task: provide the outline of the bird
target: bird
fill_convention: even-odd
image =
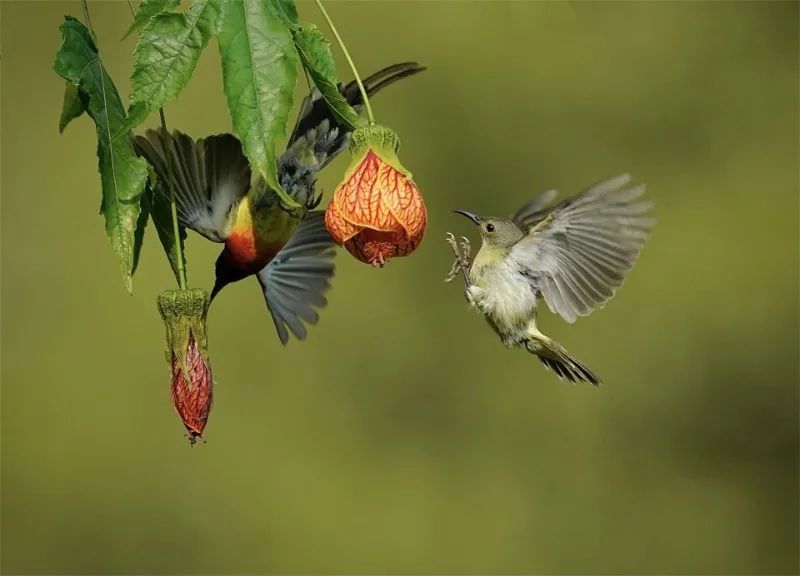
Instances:
[[[481,312],[505,345],[511,348],[524,347],[559,377],[573,382],[582,381],[597,385],[602,381],[593,371],[573,356],[561,345],[541,332],[537,325],[537,303],[542,298],[551,311],[570,323],[604,305],[611,299],[638,258],[656,220],[648,215],[653,203],[640,198],[645,191],[645,184],[630,185],[631,175],[623,174],[590,186],[574,197],[555,203],[558,194],[554,189],[543,192],[525,204],[509,218],[485,217],[463,210],[454,211],[470,220],[480,231],[482,246],[471,260],[470,242],[464,236],[458,244],[451,233],[446,238],[457,257],[445,281],[450,282],[460,273],[464,275],[466,300]]]
[[[289,211],[260,176],[255,178],[238,139],[233,134],[219,134],[196,140],[176,129],[171,135],[171,167],[165,152],[165,132],[161,129],[134,136],[134,150],[152,166],[162,193],[167,190],[171,171],[174,176],[176,209],[180,225],[224,246],[215,264],[215,282],[208,301],[213,300],[226,285],[256,275],[281,343],[285,345],[290,339],[290,331],[299,341],[307,337],[306,323],[312,325],[318,322],[318,310],[327,304],[324,294],[334,274],[335,243],[325,227],[323,210],[315,210],[322,197],[314,192],[317,174],[348,146],[353,127],[338,124],[318,89],[313,89],[303,101],[285,150],[277,160],[279,181],[282,187],[302,208]],[[415,62],[404,62],[384,68],[364,79],[363,84],[368,97],[397,81],[424,71],[425,67]],[[363,108],[363,100],[357,82],[337,85],[344,98],[358,113]]]

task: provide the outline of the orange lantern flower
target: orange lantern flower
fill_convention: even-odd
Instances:
[[[349,147],[353,158],[342,183],[337,187],[326,211],[325,218],[326,227],[336,242],[344,247],[359,260],[381,267],[392,257],[409,255],[421,242],[426,226],[426,209],[421,195],[409,172],[403,167],[397,155],[400,140],[393,131],[383,126],[371,125],[354,130]]]
[[[206,317],[208,306],[208,294],[204,289],[166,291],[158,296],[157,305],[167,329],[167,359],[171,367],[171,391],[174,405],[188,433],[192,446],[204,430],[211,407],[213,382],[207,352]]]

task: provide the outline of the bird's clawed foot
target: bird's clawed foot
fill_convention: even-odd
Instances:
[[[462,237],[459,243],[452,233],[447,233],[446,240],[455,254],[455,259],[448,274],[445,278],[445,282],[450,282],[460,273],[462,273],[467,284],[469,284],[468,275],[471,262],[470,258],[471,254],[471,245],[469,241],[466,237]]]
[[[306,207],[310,210],[317,208],[321,202],[323,197],[323,191],[321,190],[317,192],[316,190],[312,189],[312,192],[310,196]]]

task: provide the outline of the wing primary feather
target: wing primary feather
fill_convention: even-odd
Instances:
[[[654,219],[646,215],[652,207],[652,202],[639,200],[646,188],[643,184],[628,186],[631,176],[624,174],[588,187],[579,195],[545,211],[538,209],[536,199],[519,210],[514,217],[515,221],[530,223],[527,236],[514,245],[510,254],[535,277],[539,279],[540,291],[550,310],[570,322],[604,305],[621,285],[628,270],[634,265],[654,223]]]
[[[330,286],[330,279],[334,276],[335,268],[332,260],[335,255],[335,244],[324,226],[323,213],[319,210],[308,214],[293,237],[267,266],[257,274],[268,307],[282,343],[287,344],[289,331],[299,339],[304,339],[308,333],[305,324],[313,325],[319,321],[319,315],[316,309],[324,307],[327,303],[324,293]]]

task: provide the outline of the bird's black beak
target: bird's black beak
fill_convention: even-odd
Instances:
[[[209,301],[209,305],[220,291],[227,283],[217,278],[210,294]]]
[[[475,214],[467,211],[459,210],[453,210],[454,213],[460,214],[468,218],[474,223],[476,224],[476,225],[480,223],[480,217]]]

